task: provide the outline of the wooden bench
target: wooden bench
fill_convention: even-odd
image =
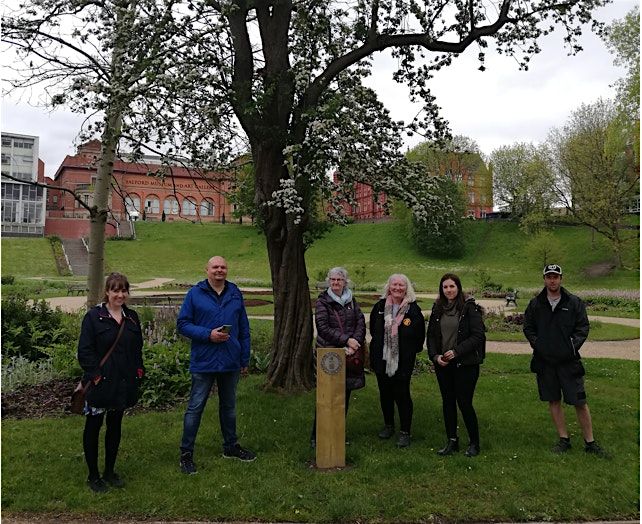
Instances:
[[[76,284],[72,285],[67,286],[67,295],[73,295],[74,293],[79,296],[80,295],[84,293],[87,293],[88,291],[86,284]]]

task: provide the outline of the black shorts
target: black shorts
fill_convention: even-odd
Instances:
[[[546,364],[541,372],[537,374],[537,381],[539,394],[541,401],[560,401],[563,393],[564,402],[571,405],[581,405],[586,403],[586,395],[584,387],[584,369],[581,361],[576,360],[570,362],[557,365]]]

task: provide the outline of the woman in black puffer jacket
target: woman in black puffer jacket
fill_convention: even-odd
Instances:
[[[464,297],[460,278],[449,272],[440,279],[439,296],[433,307],[428,326],[427,343],[430,359],[434,362],[436,374],[441,392],[443,413],[448,441],[444,447],[437,452],[441,455],[449,455],[459,450],[457,431],[457,404],[461,411],[468,434],[470,443],[465,455],[471,457],[478,455],[480,451],[478,421],[473,405],[473,398],[476,385],[480,372],[480,366],[485,356],[485,331],[481,310],[472,297]]]
[[[124,304],[129,294],[129,283],[126,277],[119,273],[112,273],[106,279],[104,303],[94,307],[87,312],[83,320],[78,346],[78,360],[84,372],[82,383],[92,382],[87,393],[84,413],[86,417],[83,438],[84,455],[89,471],[87,482],[91,490],[98,492],[107,491],[108,485],[121,488],[124,484],[114,469],[121,437],[121,424],[125,409],[134,405],[138,399],[138,387],[144,372],[142,356],[143,339],[138,315]],[[105,451],[105,468],[102,479],[98,469],[98,446],[100,429],[106,417]],[[101,369],[100,362],[116,341],[116,346]]]
[[[346,356],[356,354],[362,364],[364,362],[364,346],[366,333],[365,318],[352,294],[347,269],[340,267],[336,267],[329,270],[326,280],[329,288],[318,296],[315,307],[316,347],[339,348],[345,348]],[[351,391],[365,387],[365,374],[362,366],[357,370],[350,368],[346,370],[346,382],[345,411],[347,415]],[[316,412],[311,435],[311,447],[316,447]]]

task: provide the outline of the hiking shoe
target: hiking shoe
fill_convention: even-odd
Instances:
[[[470,443],[470,444],[465,453],[463,454],[467,457],[474,457],[479,455],[480,451],[480,449],[479,444],[474,443]]]
[[[249,450],[242,448],[238,443],[231,448],[229,448],[223,452],[223,458],[229,458],[238,459],[246,462],[250,462],[256,459],[256,454]]]
[[[103,479],[106,483],[115,488],[121,488],[125,485],[124,481],[120,478],[118,474],[114,472],[106,473],[103,475]]]
[[[584,449],[586,453],[593,454],[605,458],[610,458],[609,454],[600,446],[599,446],[595,440],[591,442],[586,442]]]
[[[445,446],[439,450],[438,450],[437,454],[443,456],[447,456],[459,451],[459,446],[458,439],[456,438],[454,439],[449,439]]]
[[[103,493],[108,491],[108,486],[102,478],[99,477],[94,479],[88,478],[87,480],[87,484],[91,490],[97,493]]]
[[[397,444],[396,444],[398,448],[404,448],[410,446],[410,433],[408,432],[400,431],[398,439]]]
[[[187,474],[196,474],[197,471],[196,466],[193,460],[193,452],[182,452],[181,455],[179,464],[181,469],[182,473]]]
[[[566,439],[560,438],[558,442],[552,449],[553,452],[559,454],[564,453],[570,450],[572,446],[571,445],[570,439]]]
[[[394,434],[395,430],[394,431],[394,426],[390,425],[385,425],[385,427],[378,433],[378,437],[381,439],[387,439],[391,438]]]

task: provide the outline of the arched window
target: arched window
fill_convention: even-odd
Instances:
[[[137,195],[133,194],[129,194],[125,199],[125,203],[126,211],[128,215],[131,219],[136,220],[139,218],[141,212],[140,199]]]
[[[145,210],[147,214],[160,214],[160,202],[159,198],[155,195],[150,195],[145,198]]]
[[[201,202],[199,212],[201,216],[213,216],[215,207],[213,202],[209,199],[205,199]]]
[[[196,212],[196,203],[193,201],[189,199],[192,197],[188,197],[183,200],[182,207],[182,214],[186,216],[194,215],[198,214]]]
[[[163,209],[165,214],[169,214],[173,215],[178,214],[179,210],[178,202],[175,197],[169,196],[164,200]]]

